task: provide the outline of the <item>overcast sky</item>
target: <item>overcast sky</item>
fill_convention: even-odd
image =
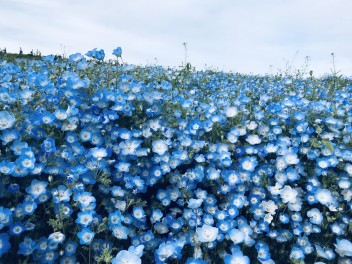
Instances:
[[[187,61],[198,69],[210,68],[235,72],[260,74],[282,72],[288,67],[303,70],[305,63],[305,57],[309,56],[309,68],[319,75],[330,73],[333,66],[331,53],[335,53],[335,62],[336,70],[347,76],[352,76],[352,0],[173,0],[98,0],[0,0],[0,48],[6,47],[9,52],[18,52],[21,46],[25,54],[37,49],[44,54],[70,54],[78,52],[84,53],[94,48],[104,49],[107,58],[112,58],[111,51],[121,45],[123,52],[123,60],[131,64],[144,65],[180,66],[185,60],[185,48],[183,43],[187,43]]]

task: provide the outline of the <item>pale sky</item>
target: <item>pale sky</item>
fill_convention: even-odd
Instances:
[[[21,46],[25,54],[37,49],[43,54],[84,53],[94,48],[105,49],[106,58],[113,58],[110,52],[118,46],[122,47],[124,61],[130,64],[145,65],[180,66],[185,60],[185,49],[183,43],[187,43],[187,61],[200,70],[207,68],[244,73],[262,74],[282,72],[288,67],[303,70],[305,58],[309,57],[309,70],[313,70],[317,76],[331,72],[333,67],[331,53],[335,54],[335,69],[346,76],[352,76],[352,0],[173,0],[110,0],[0,0],[0,48],[6,47],[9,52],[18,52]]]

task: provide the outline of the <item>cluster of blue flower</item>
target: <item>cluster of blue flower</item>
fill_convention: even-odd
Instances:
[[[144,262],[201,264],[206,263],[281,263],[306,261],[310,263],[327,263],[347,260],[352,254],[351,234],[352,230],[352,79],[298,78],[278,76],[252,76],[210,71],[196,71],[188,67],[180,69],[168,69],[160,67],[141,67],[119,63],[115,61],[104,62],[105,51],[95,49],[84,55],[74,54],[65,59],[47,55],[40,60],[17,59],[13,61],[0,61],[0,151],[0,257],[4,259],[26,259],[34,263],[125,263],[136,264]],[[112,52],[119,59],[122,53],[121,47]]]

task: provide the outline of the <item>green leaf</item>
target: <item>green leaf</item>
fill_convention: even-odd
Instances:
[[[322,142],[330,151],[334,152],[334,148],[330,141],[328,141],[323,139]]]

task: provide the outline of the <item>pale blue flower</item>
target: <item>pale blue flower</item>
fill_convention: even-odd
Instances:
[[[198,236],[198,240],[201,242],[211,242],[216,241],[219,230],[217,227],[213,227],[205,224],[201,227],[196,229],[196,232]]]
[[[140,264],[142,263],[141,258],[137,255],[130,252],[126,250],[121,250],[116,256],[116,257],[112,259],[112,264]]]
[[[15,122],[15,117],[7,112],[8,111],[1,111],[0,114],[0,130],[4,130],[13,127],[13,126]]]
[[[352,257],[352,244],[349,240],[345,239],[336,239],[337,244],[334,244],[336,249],[336,252],[342,257],[346,256],[351,257]]]

